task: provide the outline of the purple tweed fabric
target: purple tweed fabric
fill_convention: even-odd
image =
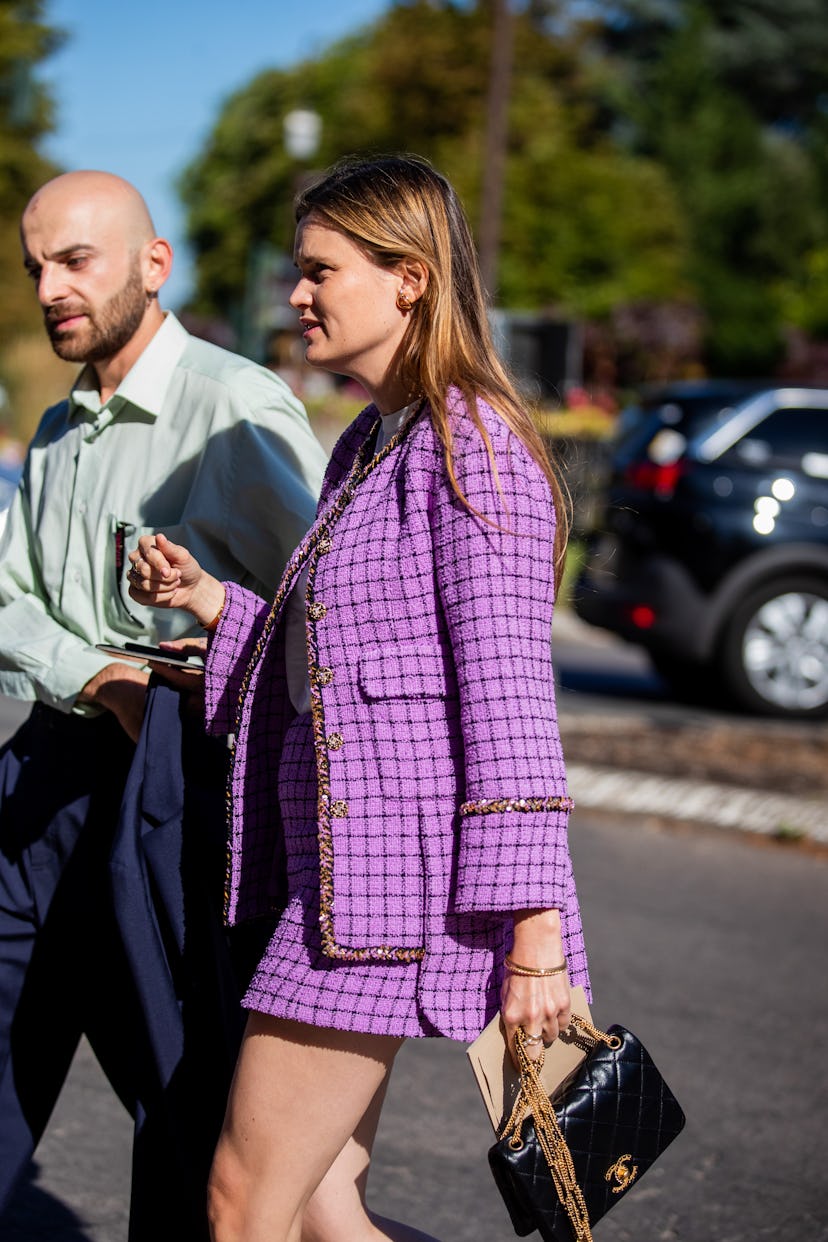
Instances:
[[[278,1017],[320,1025],[329,1025],[334,1012],[338,1029],[416,1038],[437,1033],[420,1011],[417,998],[419,962],[349,962],[332,959],[322,951],[318,920],[319,896],[319,855],[317,833],[317,785],[312,721],[309,714],[297,718],[289,728],[284,740],[279,771],[279,798],[285,841],[288,898],[286,907],[242,1003],[246,1007]]]
[[[551,655],[553,503],[541,470],[492,410],[479,406],[495,452],[502,495],[498,493],[484,443],[458,403],[454,413],[455,457],[459,486],[482,518],[469,513],[450,489],[441,447],[426,412],[371,459],[370,439],[377,411],[364,410],[336,447],[324,484],[318,520],[291,560],[271,610],[241,588],[228,585],[228,601],[207,655],[207,724],[226,728],[234,695],[236,749],[231,779],[228,919],[233,922],[268,910],[283,871],[284,840],[277,779],[283,740],[292,716],[284,684],[283,604],[301,567],[309,566],[306,609],[317,785],[317,825],[320,862],[318,923],[324,955],[342,962],[418,961],[418,1005],[436,1030],[460,1039],[473,1039],[496,1009],[502,962],[514,909],[560,907],[572,982],[589,984],[567,839],[568,800],[555,706]],[[336,1005],[317,1020],[337,1026]]]

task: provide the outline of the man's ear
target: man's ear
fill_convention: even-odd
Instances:
[[[157,237],[146,244],[142,251],[142,268],[145,288],[148,294],[156,294],[168,278],[172,267],[173,253],[170,243],[163,238]]]

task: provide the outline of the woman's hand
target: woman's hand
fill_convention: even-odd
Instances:
[[[135,601],[146,606],[183,609],[190,612],[201,625],[209,625],[214,619],[223,605],[225,594],[224,587],[217,579],[206,573],[187,549],[172,542],[161,532],[154,535],[140,537],[137,549],[128,554],[133,567],[129,572],[130,587],[128,592]]]
[[[514,974],[506,971],[501,991],[501,1012],[511,1055],[516,1064],[514,1041],[515,1032],[520,1025],[528,1037],[527,1052],[532,1059],[539,1057],[544,1046],[552,1043],[569,1024],[571,1015],[569,979],[566,971],[543,977]],[[546,969],[559,966],[564,961],[561,934],[560,914],[558,910],[516,912],[513,945],[509,955],[511,960],[520,966],[536,969]]]
[[[205,657],[207,649],[207,637],[186,637],[178,639],[161,640],[158,645],[162,650],[181,654]]]
[[[187,694],[192,705],[199,711],[204,707],[204,667],[183,666],[179,667],[173,665],[158,663],[149,658],[148,663],[153,672],[175,688]],[[190,655],[206,656],[207,646],[207,638],[190,638],[164,640],[158,644],[163,650]]]

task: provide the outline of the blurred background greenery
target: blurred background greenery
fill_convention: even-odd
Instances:
[[[566,416],[545,411],[546,429],[593,436],[605,434],[620,393],[642,381],[713,374],[787,376],[828,381],[828,0],[592,0],[396,0],[377,21],[301,64],[261,73],[227,100],[179,181],[195,260],[195,288],[186,313],[188,325],[214,339],[264,355],[273,343],[255,335],[262,298],[280,299],[289,280],[293,193],[304,178],[346,152],[412,150],[431,158],[457,185],[482,245],[495,305],[578,326],[578,393],[560,393]],[[9,398],[0,416],[8,432],[26,439],[46,402],[63,394],[72,369],[46,356],[38,310],[20,266],[17,222],[29,195],[53,170],[38,152],[56,118],[38,73],[60,40],[41,0],[0,0],[0,380]],[[318,130],[304,151],[286,142],[285,119],[298,113],[315,117]],[[354,398],[308,394],[316,418],[337,422],[349,412]]]

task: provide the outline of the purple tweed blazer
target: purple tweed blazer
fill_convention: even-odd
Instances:
[[[479,404],[495,453],[502,496],[498,492],[482,438],[455,396],[453,410],[456,474],[465,496],[483,520],[463,507],[450,486],[441,445],[425,410],[372,458],[377,412],[370,405],[341,436],[326,473],[316,522],[291,559],[272,605],[232,583],[207,657],[206,706],[208,729],[236,734],[228,798],[229,852],[226,916],[231,923],[267,912],[280,883],[281,847],[277,778],[282,738],[295,713],[288,700],[284,656],[284,603],[302,567],[309,567],[306,603],[308,653],[318,786],[321,932],[325,955],[345,961],[420,961],[420,1004],[435,1028],[455,1038],[473,1039],[491,1016],[515,909],[560,907],[572,983],[589,983],[567,839],[569,800],[557,724],[550,639],[553,604],[554,505],[542,471],[494,411]]]

